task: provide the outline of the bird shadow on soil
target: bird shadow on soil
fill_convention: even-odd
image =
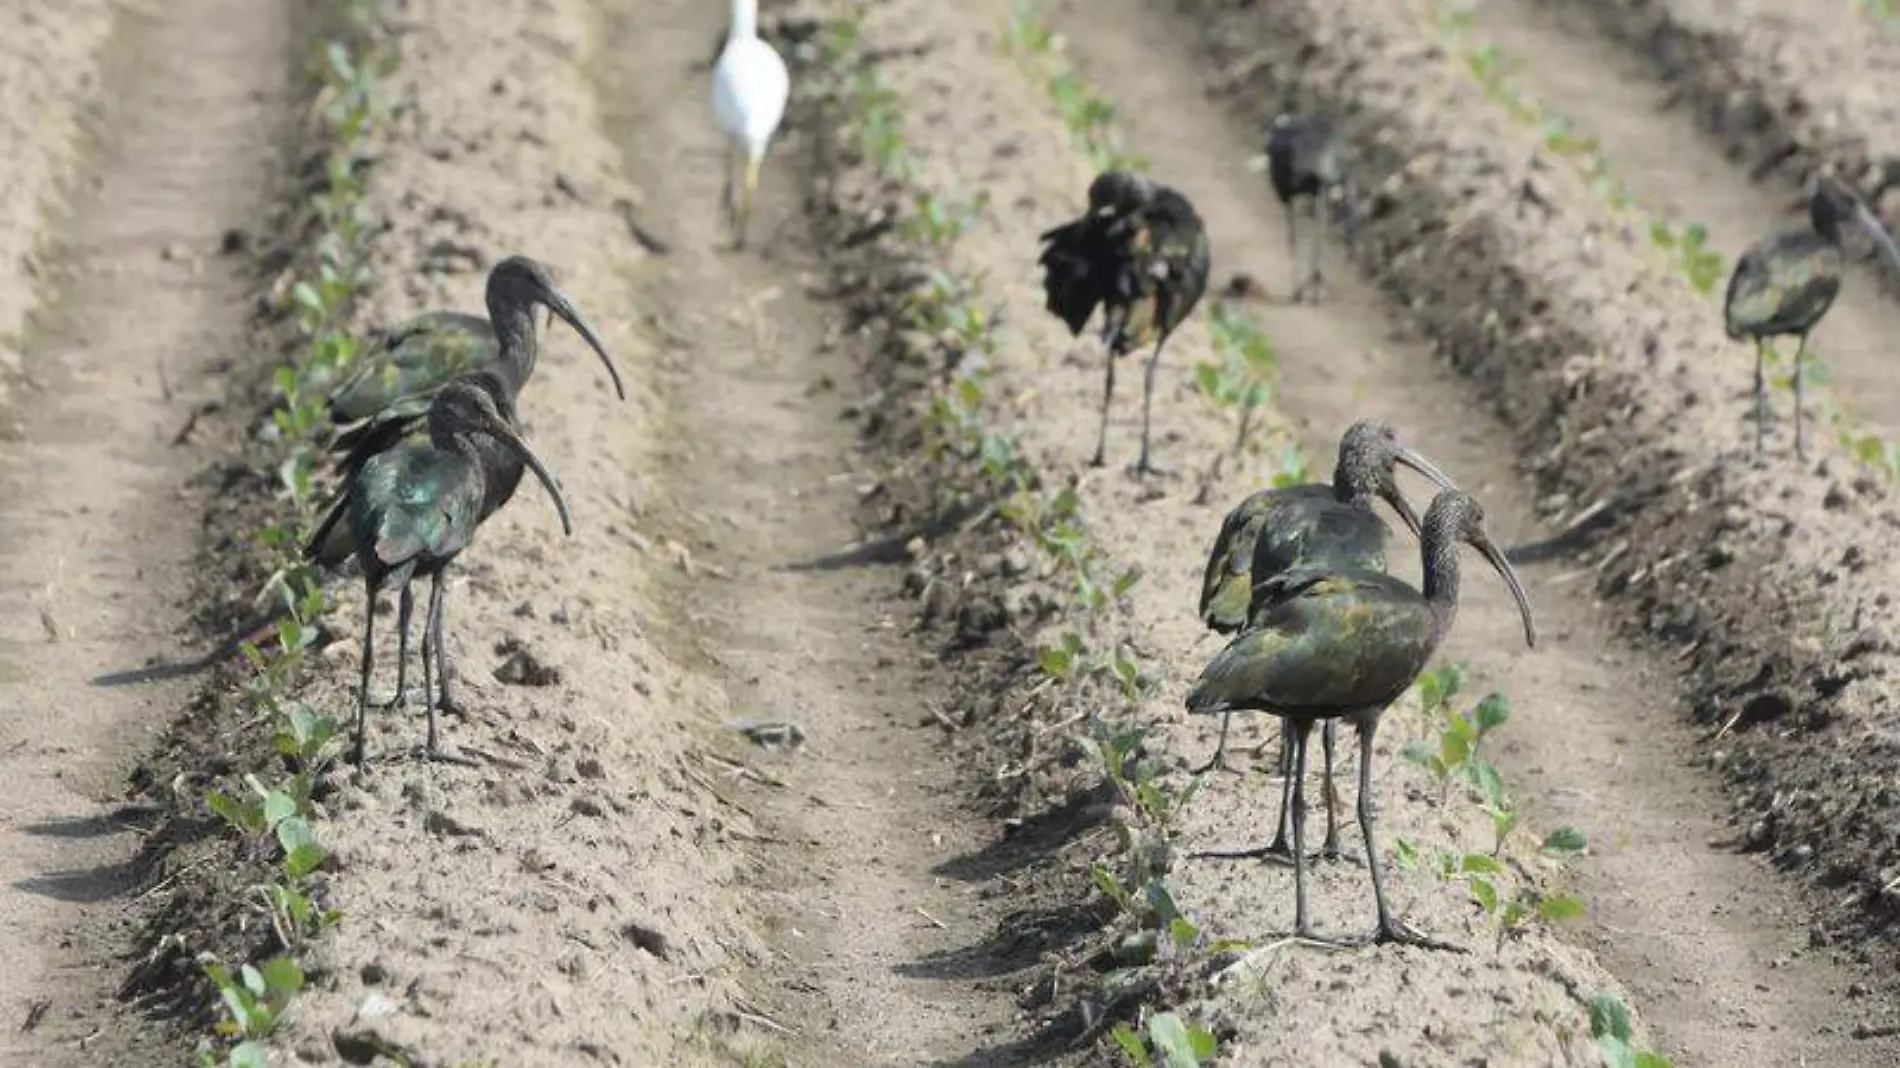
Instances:
[[[1093,1033],[1077,1012],[1071,1011],[1048,1022],[1028,1034],[1000,1043],[977,1048],[958,1058],[928,1062],[925,1068],[1025,1068],[1050,1062],[1072,1051]]]
[[[1105,781],[1088,791],[1071,796],[1057,806],[1027,818],[1013,832],[975,851],[946,860],[931,869],[932,875],[973,883],[985,882],[1036,863],[1089,830],[1107,824],[1114,789]]]
[[[934,517],[926,523],[879,538],[809,559],[779,565],[774,569],[787,572],[834,571],[848,568],[903,563],[910,559],[908,546],[913,539],[921,537],[927,541],[935,540],[951,532],[973,517],[993,507],[993,501],[976,501],[961,505]]]
[[[978,942],[956,949],[930,954],[916,961],[899,965],[893,970],[906,978],[964,981],[995,978],[1024,970],[1038,962],[1046,952],[1068,949],[1099,929],[1112,917],[1096,901],[1087,901],[1018,910],[1002,920],[993,934]]]
[[[70,903],[93,904],[128,894],[140,885],[147,867],[137,855],[128,859],[87,868],[55,870],[17,880],[12,885],[21,891]],[[20,829],[29,836],[72,840],[94,838],[126,833],[149,834],[163,814],[151,806],[125,805],[106,813],[49,819],[25,825]]]

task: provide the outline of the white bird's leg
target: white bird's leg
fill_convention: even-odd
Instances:
[[[745,248],[746,233],[754,197],[762,167],[762,157],[754,157],[748,151],[745,155],[743,181],[739,195],[739,204],[735,231],[735,248]]]

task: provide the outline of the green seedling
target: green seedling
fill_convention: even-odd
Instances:
[[[1489,763],[1478,758],[1479,747],[1485,736],[1508,720],[1508,703],[1500,693],[1488,695],[1466,712],[1460,713],[1444,701],[1439,704],[1435,735],[1409,743],[1400,751],[1403,758],[1429,771],[1441,786],[1441,805],[1447,798],[1452,781],[1463,781],[1485,798],[1496,797],[1502,790],[1497,772]]]
[[[1200,361],[1195,368],[1195,381],[1198,389],[1216,405],[1235,409],[1237,427],[1232,453],[1237,457],[1256,449],[1253,420],[1256,414],[1268,404],[1271,396],[1271,383],[1278,373],[1278,355],[1265,337],[1252,322],[1224,302],[1215,302],[1209,318],[1209,332],[1218,361]]]
[[[1614,995],[1600,995],[1592,999],[1589,1010],[1591,1035],[1609,1068],[1671,1068],[1669,1059],[1653,1051],[1635,1049],[1632,1044],[1630,1019],[1627,1007]]]
[[[233,1043],[220,1058],[217,1051],[201,1048],[197,1054],[197,1063],[204,1068],[265,1068],[267,1061],[266,1039],[276,1030],[291,999],[303,989],[305,977],[301,967],[289,957],[277,956],[258,966],[243,964],[235,974],[224,963],[208,962],[203,965],[206,975],[218,990],[227,1017],[216,1025],[217,1034]]]
[[[1149,1013],[1144,1009],[1144,1028],[1140,1031],[1126,1023],[1117,1023],[1111,1031],[1111,1037],[1130,1063],[1141,1068],[1196,1068],[1215,1059],[1219,1052],[1218,1042],[1212,1032],[1170,1011]]]
[[[980,192],[975,198],[966,201],[953,194],[942,194],[932,191],[919,191],[914,194],[914,211],[904,220],[904,233],[914,240],[921,240],[938,250],[946,249],[970,230],[988,208],[990,199],[987,191]]]

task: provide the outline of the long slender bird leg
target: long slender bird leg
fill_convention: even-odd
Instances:
[[[461,753],[453,746],[439,745],[437,692],[431,687],[425,700],[427,727],[424,757],[430,761],[456,763],[467,766],[477,766],[477,762]],[[444,567],[433,577],[425,627],[425,647],[439,655],[442,648],[446,571]],[[428,652],[425,652],[425,674],[428,669]],[[443,662],[438,659],[435,666],[439,669]]]
[[[1305,796],[1304,781],[1306,765],[1306,747],[1312,725],[1310,720],[1300,719],[1291,723],[1293,757],[1291,807],[1292,837],[1292,859],[1295,872],[1295,886],[1296,908],[1294,934],[1301,938],[1313,938],[1307,906],[1305,853],[1304,848],[1304,825],[1307,806]]]
[[[762,165],[761,159],[751,157],[748,151],[743,157],[743,177],[739,197],[739,205],[735,230],[734,249],[743,249],[746,245],[747,236],[746,232]]]
[[[367,714],[369,705],[369,689],[373,666],[374,601],[377,591],[375,580],[366,581],[367,591],[362,650],[361,671],[359,684],[352,761],[359,769],[367,768],[366,747]]]
[[[1297,303],[1302,300],[1305,288],[1300,272],[1295,233],[1296,215],[1291,198],[1283,202],[1283,209],[1287,238],[1287,256],[1290,274],[1290,302]]]
[[[1138,460],[1133,470],[1138,475],[1166,475],[1174,473],[1172,468],[1151,462],[1151,405],[1158,370],[1167,338],[1165,334],[1158,339],[1145,371],[1141,444]]]
[[[1359,795],[1357,801],[1358,816],[1374,892],[1378,923],[1373,941],[1384,943],[1398,943],[1463,953],[1462,948],[1454,944],[1435,939],[1398,924],[1390,913],[1384,891],[1379,852],[1375,838],[1376,810],[1370,774],[1377,715],[1358,724],[1359,746]]]
[[[1192,855],[1198,859],[1241,860],[1266,860],[1283,863],[1291,857],[1287,842],[1291,793],[1293,786],[1292,766],[1294,746],[1293,729],[1289,720],[1281,719],[1280,726],[1282,745],[1278,765],[1282,784],[1280,808],[1276,826],[1276,833],[1270,844],[1237,851],[1202,851]]]
[[[406,584],[398,592],[398,668],[395,694],[382,708],[400,710],[407,708],[407,671],[410,625],[413,608],[413,597],[410,586]]]
[[[1806,460],[1804,425],[1803,374],[1807,334],[1799,335],[1797,351],[1794,359],[1793,378],[1793,386],[1795,413],[1795,449],[1798,460]]]
[[[1757,464],[1761,462],[1764,451],[1765,428],[1767,404],[1765,369],[1766,353],[1766,342],[1758,337],[1756,341],[1757,355],[1754,382],[1755,406],[1755,455]]]
[[[445,614],[446,588],[442,588],[441,599],[436,609],[436,618],[433,624],[433,636],[436,674],[438,690],[437,707],[440,712],[461,715],[464,710],[455,696],[454,674],[447,651],[447,643],[443,632],[442,619]],[[438,574],[438,581],[445,577]]]
[[[1204,764],[1191,770],[1193,775],[1200,775],[1212,770],[1232,771],[1225,758],[1225,747],[1232,713],[1222,713],[1216,748],[1211,758]]]
[[[435,626],[442,589],[442,575],[439,570],[432,579],[429,601],[425,613],[422,636],[422,667],[425,696],[425,710],[427,750],[432,755],[436,747],[437,712],[436,701],[435,654],[437,650]]]
[[[1321,303],[1324,297],[1324,278],[1321,267],[1323,248],[1327,232],[1327,195],[1323,190],[1313,197],[1314,233],[1310,240],[1312,248],[1311,255],[1312,268],[1307,288],[1315,304]]]
[[[1115,384],[1115,367],[1116,355],[1112,347],[1105,345],[1105,382],[1098,436],[1098,445],[1090,464],[1094,467],[1100,467],[1105,465],[1106,444],[1109,415]]]
[[[1326,808],[1326,832],[1321,855],[1325,860],[1339,860],[1340,854],[1336,817],[1336,794],[1333,777],[1337,727],[1337,721],[1330,719],[1323,725],[1321,735],[1324,759],[1323,776],[1323,789]]]
[[[737,167],[736,141],[729,137],[725,139],[722,163],[723,179],[720,204],[728,231],[732,229],[734,220]]]

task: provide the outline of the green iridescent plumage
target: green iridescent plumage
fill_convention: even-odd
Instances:
[[[362,569],[370,606],[381,588],[394,585],[398,592],[399,666],[396,703],[404,700],[409,625],[413,607],[412,580],[433,575],[422,653],[428,726],[427,751],[432,758],[441,755],[437,745],[437,678],[443,671],[442,597],[447,566],[471,543],[481,522],[498,506],[489,489],[512,463],[517,481],[522,464],[534,472],[555,499],[565,532],[572,533],[568,507],[559,485],[515,429],[510,396],[496,375],[474,375],[449,383],[436,392],[427,413],[427,430],[407,436],[362,458],[304,548],[308,559],[333,567],[345,546]],[[365,762],[368,689],[373,663],[374,613],[366,613],[353,759],[359,766]]]
[[[1522,613],[1527,643],[1535,646],[1534,620],[1520,583],[1483,526],[1483,512],[1474,499],[1459,490],[1442,491],[1422,520],[1421,551],[1425,580],[1423,592],[1386,573],[1345,568],[1301,567],[1260,582],[1253,622],[1207,665],[1185,699],[1188,711],[1201,714],[1264,710],[1293,726],[1293,767],[1283,791],[1283,807],[1290,807],[1296,892],[1296,935],[1312,938],[1306,906],[1304,836],[1306,746],[1314,723],[1346,719],[1358,726],[1360,751],[1358,814],[1378,911],[1377,940],[1444,946],[1395,924],[1387,907],[1377,851],[1371,781],[1372,741],[1381,713],[1407,690],[1430,661],[1456,615],[1460,573],[1458,545],[1462,541],[1478,549],[1505,580]]]
[[[1819,180],[1809,202],[1809,228],[1775,233],[1750,246],[1736,262],[1724,296],[1725,328],[1731,340],[1752,339],[1757,348],[1754,384],[1757,457],[1763,452],[1767,405],[1765,362],[1767,341],[1778,336],[1798,337],[1792,377],[1795,407],[1795,440],[1797,456],[1805,459],[1803,365],[1808,337],[1834,303],[1842,284],[1845,264],[1842,224],[1852,219],[1868,232],[1887,261],[1900,270],[1900,251],[1878,220],[1852,192],[1831,177]]]
[[[1199,609],[1204,623],[1219,634],[1239,630],[1273,595],[1269,586],[1256,596],[1257,585],[1298,568],[1325,567],[1376,572],[1385,570],[1386,523],[1372,510],[1375,499],[1385,499],[1415,536],[1420,532],[1418,515],[1396,484],[1396,466],[1405,465],[1428,477],[1441,488],[1455,488],[1449,477],[1417,452],[1401,444],[1389,424],[1369,419],[1354,423],[1340,439],[1332,483],[1265,489],[1250,495],[1229,512],[1208,558]],[[1327,858],[1339,855],[1332,780],[1335,727],[1329,723],[1323,736],[1327,830],[1322,852]],[[1230,718],[1223,714],[1215,753],[1199,771],[1225,766],[1224,752]],[[1283,804],[1276,837],[1266,851],[1280,855],[1286,848],[1287,814]],[[1289,775],[1292,749],[1289,729],[1282,723],[1281,775]]]
[[[445,383],[472,371],[494,371],[508,384],[510,395],[518,395],[532,374],[539,349],[532,309],[539,303],[568,323],[599,356],[622,400],[625,395],[618,371],[589,323],[553,284],[547,268],[528,257],[516,255],[497,263],[490,273],[485,290],[488,318],[457,311],[429,311],[382,333],[351,375],[333,390],[328,403],[332,420],[340,425],[381,416],[423,417],[430,396]],[[347,453],[355,443],[346,429],[334,448]]]
[[[1102,337],[1106,350],[1105,386],[1094,466],[1105,464],[1108,411],[1113,397],[1115,358],[1152,343],[1153,349],[1145,370],[1141,453],[1135,469],[1142,474],[1157,470],[1151,462],[1151,409],[1156,370],[1167,339],[1192,311],[1205,292],[1212,259],[1204,225],[1190,202],[1179,192],[1128,172],[1107,170],[1090,183],[1090,207],[1081,218],[1041,233],[1046,308],[1064,321],[1072,335],[1078,334],[1099,306],[1103,311]]]

